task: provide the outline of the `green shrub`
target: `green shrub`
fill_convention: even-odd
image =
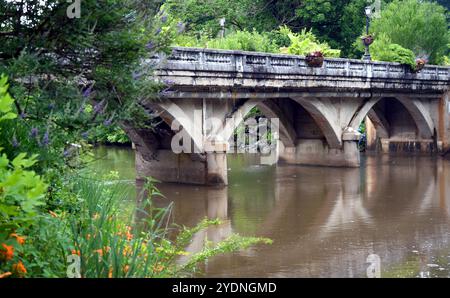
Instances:
[[[128,136],[119,125],[115,123],[112,123],[108,125],[100,125],[91,131],[92,133],[87,140],[91,143],[112,144],[127,144],[131,143],[131,142]]]
[[[450,64],[450,56],[443,56],[442,60],[442,64],[446,66],[449,66]],[[449,46],[450,48],[450,45]]]
[[[371,53],[373,60],[378,61],[395,62],[410,66],[413,71],[416,66],[414,53],[410,50],[403,47],[397,44],[392,43],[390,39],[385,34],[381,34],[376,37],[374,42],[371,46]]]
[[[27,158],[25,153],[21,153],[11,161],[4,152],[0,157],[0,275],[7,274],[22,275],[26,273],[26,269],[19,257],[17,252],[24,243],[24,237],[19,235],[17,232],[28,228],[35,222],[40,206],[44,205],[44,196],[47,186],[43,181],[35,172],[26,170],[36,164],[36,155]],[[8,86],[6,76],[1,76],[0,81],[0,131],[4,123],[18,117],[12,110],[14,101],[7,92]]]
[[[200,47],[218,49],[237,50],[261,52],[266,52],[273,53],[278,52],[278,48],[275,42],[270,39],[268,35],[259,33],[255,30],[251,31],[238,31],[230,33],[223,38],[218,38],[207,40],[203,38],[199,39],[182,37],[178,39],[176,43],[177,46],[183,46]]]
[[[290,41],[290,46],[286,48],[281,49],[282,52],[292,54],[305,56],[306,55],[313,52],[320,51],[326,57],[339,57],[341,52],[336,49],[331,49],[329,45],[325,42],[321,43],[314,34],[310,31],[304,29],[299,33],[294,33],[287,27],[281,27],[280,30],[281,33],[289,37]]]
[[[181,46],[196,47],[220,49],[237,50],[276,53],[282,53],[298,55],[306,55],[312,52],[321,51],[325,57],[339,57],[341,52],[340,50],[330,48],[328,44],[324,42],[320,42],[312,32],[305,29],[298,33],[293,33],[288,27],[284,26],[277,30],[267,33],[258,33],[255,29],[251,32],[247,31],[237,31],[229,34],[222,38],[209,39],[202,37],[198,39],[191,36],[182,36],[178,37],[175,46]]]
[[[416,56],[427,56],[430,63],[435,64],[440,63],[440,58],[448,52],[448,44],[450,40],[450,35],[446,18],[446,9],[440,5],[432,1],[410,0],[395,0],[385,6],[381,13],[381,17],[373,19],[371,26],[371,30],[377,37],[381,34],[386,34],[393,43],[413,51]]]

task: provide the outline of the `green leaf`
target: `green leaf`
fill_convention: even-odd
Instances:
[[[0,121],[3,120],[9,120],[17,118],[17,114],[16,114],[12,112],[9,112],[6,114],[1,117],[0,116]]]
[[[28,168],[35,164],[37,161],[36,159],[37,155],[34,155],[27,159],[25,153],[21,153],[12,161],[12,165],[16,168],[20,168],[20,167],[24,168]]]

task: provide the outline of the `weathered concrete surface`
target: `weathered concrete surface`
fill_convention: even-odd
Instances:
[[[442,96],[440,103],[439,110],[439,132],[442,149],[445,155],[450,157],[450,90]]]
[[[413,73],[406,67],[397,63],[375,62],[370,62],[348,59],[325,59],[324,66],[320,68],[312,68],[307,66],[305,58],[301,56],[235,51],[189,48],[174,48],[171,56],[167,57],[162,56],[156,57],[153,61],[159,63],[158,77],[172,81],[177,92],[169,96],[175,98],[211,98],[215,99],[226,98],[269,98],[310,97],[311,93],[321,92],[321,97],[347,97],[366,98],[413,93],[417,95],[421,94],[436,95],[448,90],[449,80],[449,68],[440,66],[427,66],[419,73]]]
[[[315,166],[347,167],[360,167],[360,154],[356,142],[350,141],[344,141],[341,149],[330,148],[324,140],[298,140],[296,147],[280,148],[280,152],[279,161],[284,163],[293,164]]]
[[[228,185],[227,172],[227,162],[225,153],[191,154],[176,154],[169,150],[158,150],[153,159],[148,160],[143,157],[140,151],[135,151],[137,179],[141,179],[150,176],[160,181],[167,182],[207,185]]]
[[[427,66],[419,73],[413,73],[406,67],[397,63],[369,62],[347,59],[326,59],[322,68],[308,68],[304,57],[299,56],[235,51],[185,48],[174,48],[170,57],[158,56],[148,61],[157,65],[156,75],[162,80],[170,83],[172,92],[166,92],[161,101],[145,103],[146,108],[160,115],[161,120],[175,132],[164,137],[140,130],[131,131],[130,135],[137,151],[137,167],[142,176],[151,175],[163,181],[203,184],[227,184],[227,171],[226,152],[230,150],[233,132],[254,107],[258,107],[266,117],[279,119],[276,127],[279,131],[280,161],[308,165],[359,167],[358,134],[356,130],[365,118],[370,119],[368,137],[369,149],[377,149],[383,152],[436,153],[450,149],[450,138],[449,67]],[[168,136],[189,136],[189,141],[183,140],[183,147],[192,147],[193,153],[173,154]],[[278,157],[277,153],[263,162],[270,163]],[[218,120],[215,126],[207,122],[212,118]]]
[[[366,116],[365,120],[366,136],[366,151],[370,152],[374,152],[378,150],[378,141],[379,137],[377,135],[377,131],[376,127],[372,121],[370,117]]]

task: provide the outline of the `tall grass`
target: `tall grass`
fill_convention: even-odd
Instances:
[[[128,201],[126,189],[122,184],[108,184],[104,182],[87,179],[81,179],[75,182],[74,191],[78,197],[82,198],[80,212],[66,219],[71,228],[74,245],[71,253],[79,256],[81,262],[80,273],[81,277],[163,277],[188,276],[195,272],[200,264],[207,259],[218,254],[236,251],[260,243],[270,243],[270,240],[262,238],[244,237],[235,234],[221,242],[214,245],[210,243],[199,252],[189,256],[188,261],[183,264],[177,263],[178,257],[189,255],[184,249],[190,242],[194,234],[212,225],[219,225],[221,221],[205,219],[193,228],[181,228],[172,241],[168,235],[171,225],[169,220],[171,210],[171,206],[164,208],[155,208],[152,203],[152,197],[161,195],[155,186],[153,179],[147,182],[144,189],[148,194],[142,209],[132,208],[124,214],[123,203]],[[140,212],[143,216],[136,217],[136,211]]]

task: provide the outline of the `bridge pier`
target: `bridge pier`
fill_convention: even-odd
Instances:
[[[439,141],[441,142],[441,150],[445,156],[450,156],[450,90],[449,92],[444,93],[440,101],[439,112],[439,129],[438,133],[439,137]]]
[[[298,141],[295,147],[280,148],[280,155],[279,159],[281,163],[315,166],[347,167],[360,167],[360,155],[356,141],[344,141],[342,147],[343,148],[330,148],[325,141],[317,139],[312,139],[310,140],[298,140]]]
[[[156,151],[153,159],[149,160],[144,157],[141,151],[137,150],[135,151],[137,179],[143,179],[150,176],[160,181],[165,182],[206,185],[228,185],[227,170],[227,162],[226,153],[222,152],[216,153],[186,153],[174,154],[171,150],[163,149]]]

